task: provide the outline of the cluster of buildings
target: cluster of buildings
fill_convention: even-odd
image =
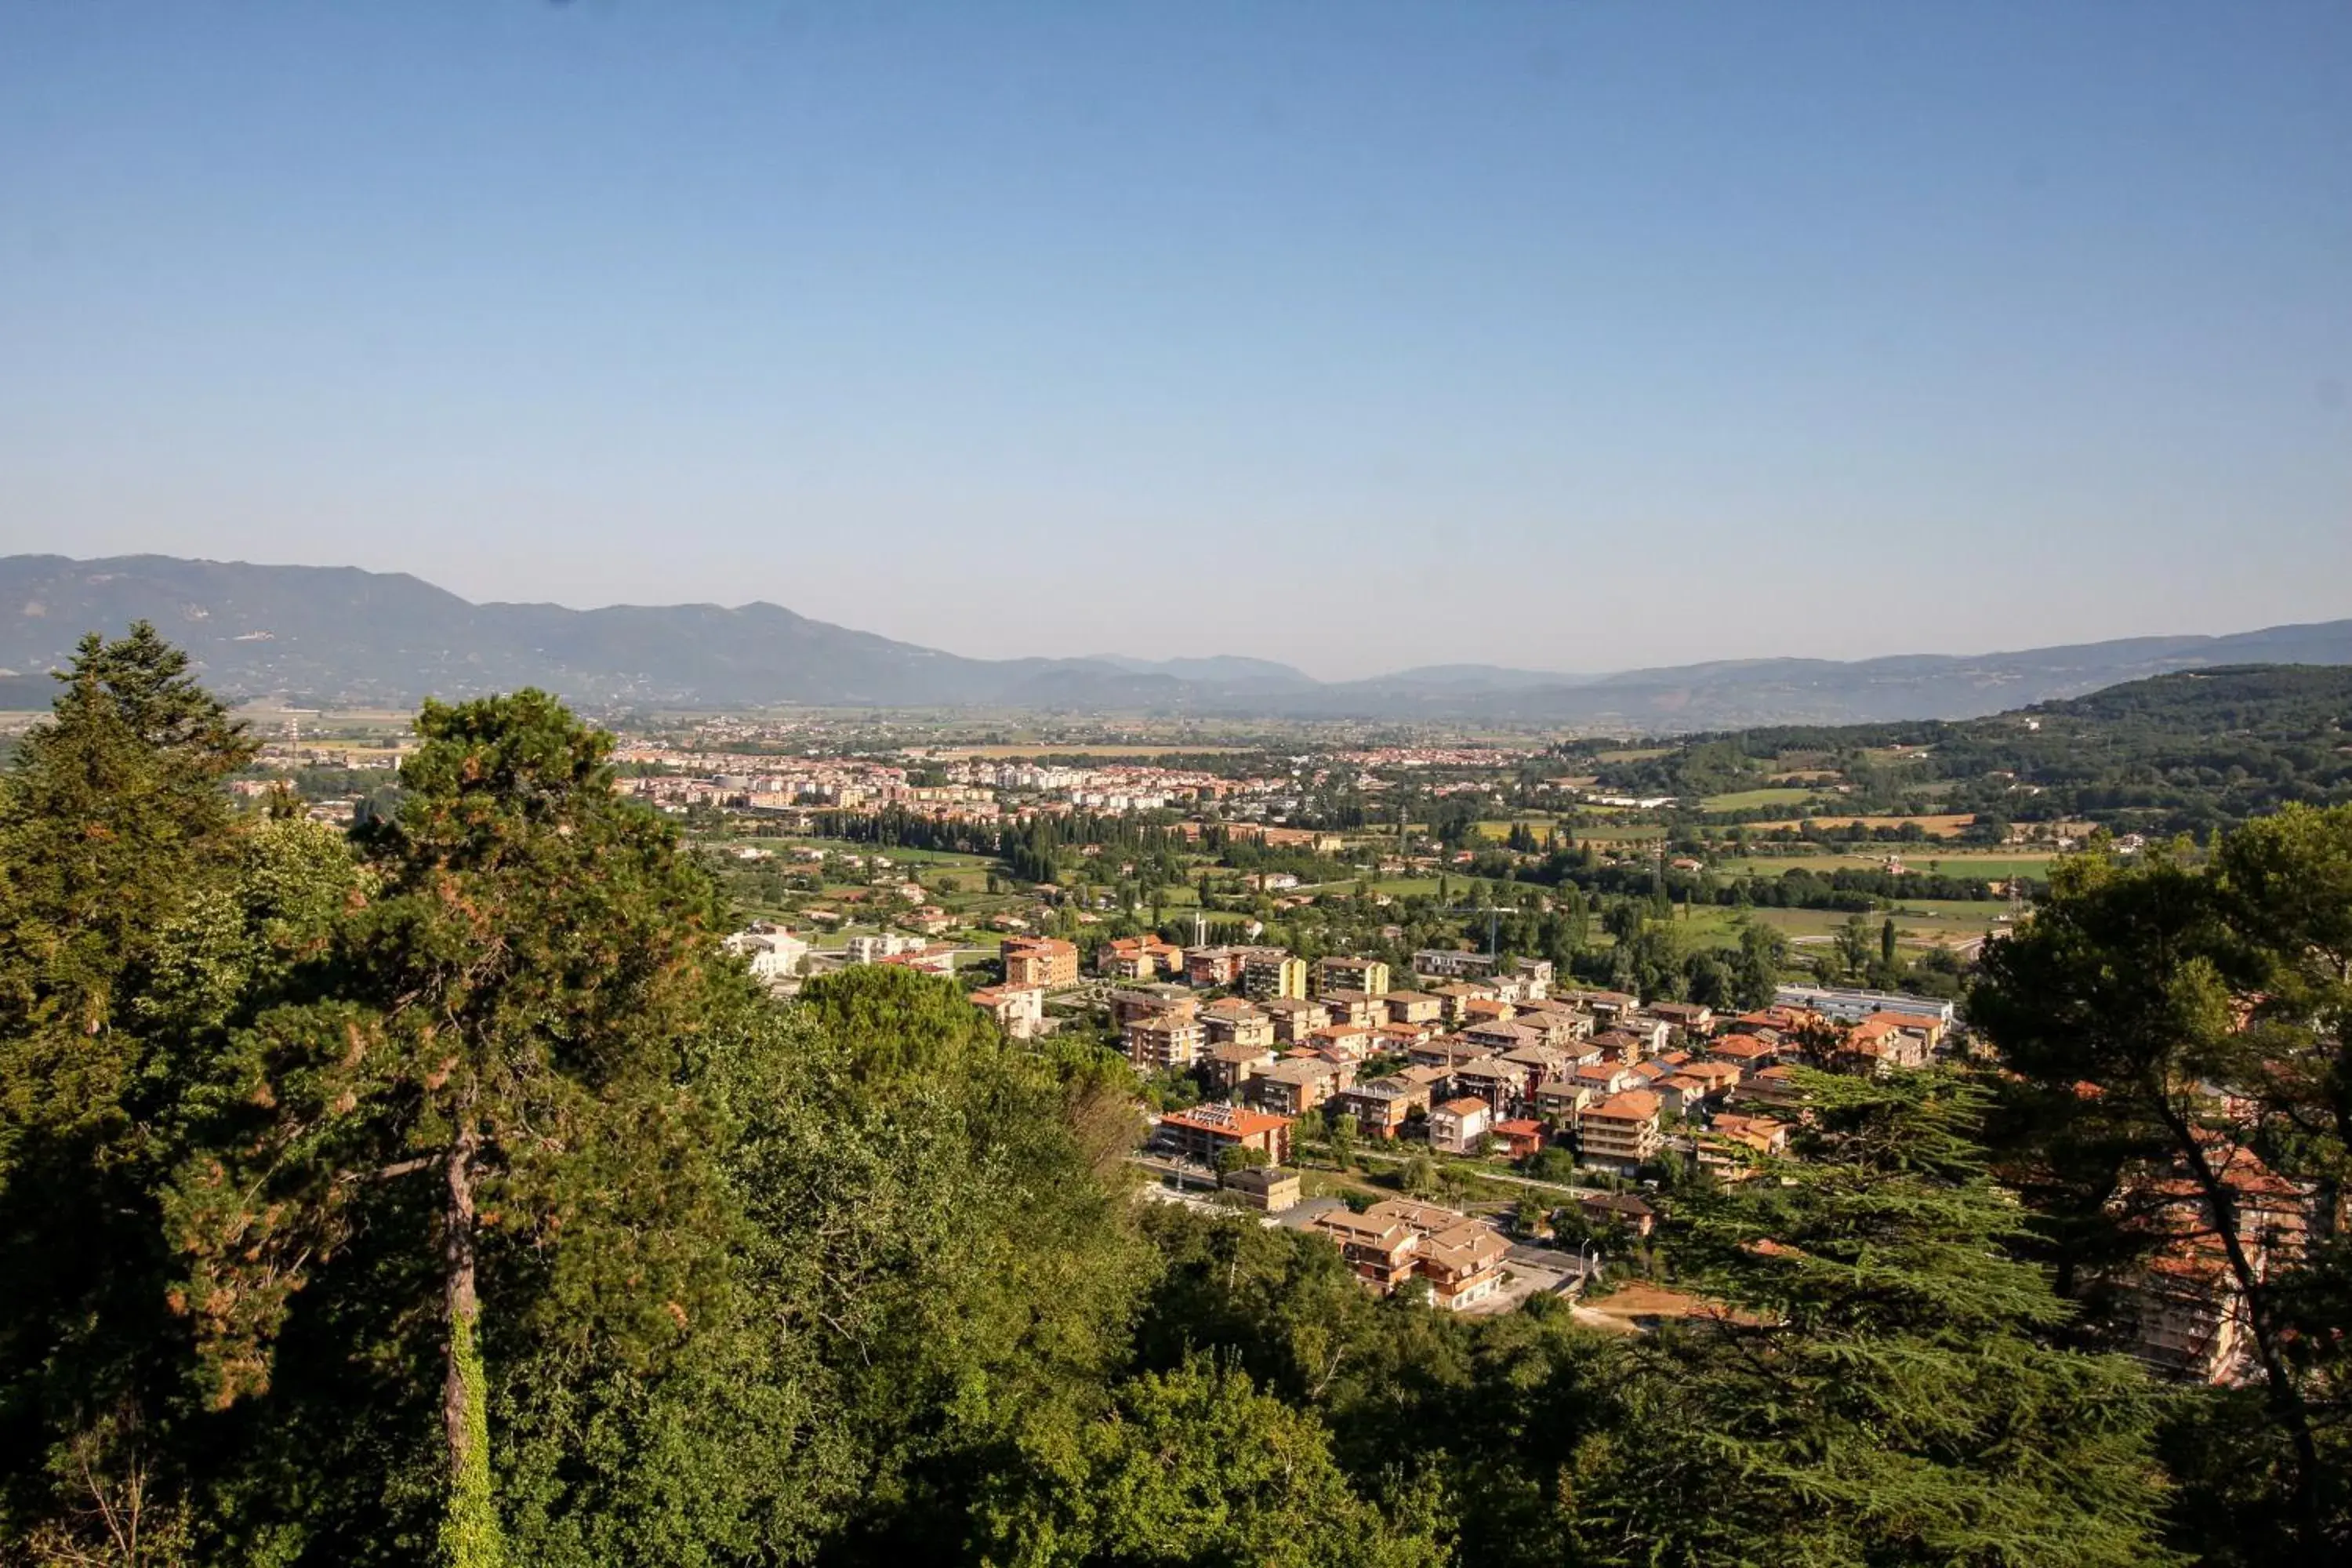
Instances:
[[[1440,1153],[1531,1155],[1549,1143],[1565,1143],[1583,1164],[1631,1172],[1656,1159],[1675,1125],[1689,1127],[1699,1161],[1731,1174],[1786,1147],[1795,1064],[1878,1073],[1925,1065],[1942,1046],[1952,1021],[1948,1004],[1903,996],[1850,1024],[1785,1002],[1735,1018],[1719,1018],[1705,1005],[1642,1003],[1625,993],[1557,988],[1548,962],[1433,952],[1418,955],[1404,985],[1381,959],[1333,955],[1308,963],[1279,948],[1217,947],[1183,951],[1149,936],[1106,948],[1105,968],[1126,984],[1109,993],[1111,1016],[1130,1062],[1145,1075],[1186,1071],[1202,1081],[1217,1103],[1182,1116],[1348,1117],[1365,1138],[1422,1140]],[[1161,1123],[1213,1157],[1224,1144],[1207,1126],[1173,1127]]]

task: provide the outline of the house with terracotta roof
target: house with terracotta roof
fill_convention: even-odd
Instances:
[[[1743,1076],[1756,1069],[1773,1065],[1780,1060],[1779,1047],[1752,1034],[1741,1032],[1721,1036],[1711,1041],[1708,1047],[1709,1059],[1730,1063],[1740,1069]]]
[[[1461,1311],[1492,1297],[1500,1289],[1507,1244],[1490,1226],[1452,1210],[1401,1199],[1377,1203],[1360,1215],[1339,1209],[1316,1217],[1312,1227],[1339,1243],[1352,1270],[1385,1295],[1414,1277],[1428,1283],[1432,1307]]]
[[[1545,1131],[1542,1122],[1529,1118],[1514,1118],[1496,1122],[1491,1133],[1504,1147],[1511,1159],[1525,1159],[1540,1151],[1545,1142]]]
[[[1114,939],[1104,944],[1097,958],[1101,973],[1118,980],[1150,981],[1162,973],[1180,974],[1183,973],[1183,950],[1153,935]]]
[[[1789,1125],[1774,1118],[1727,1113],[1716,1114],[1706,1130],[1694,1139],[1697,1163],[1719,1179],[1728,1181],[1743,1180],[1753,1174],[1757,1160],[1784,1152],[1789,1140]]]

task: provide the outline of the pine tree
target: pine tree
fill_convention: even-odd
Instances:
[[[607,738],[583,729],[549,697],[530,691],[451,707],[428,703],[417,723],[424,743],[404,766],[404,808],[366,847],[381,892],[341,923],[333,950],[310,974],[317,999],[260,1016],[214,1079],[203,1147],[185,1162],[167,1200],[167,1219],[188,1268],[173,1301],[193,1321],[215,1402],[224,1407],[269,1387],[272,1347],[297,1293],[337,1262],[368,1221],[392,1226],[408,1184],[431,1182],[439,1198],[404,1212],[429,1221],[412,1234],[414,1306],[440,1309],[446,1554],[468,1568],[502,1560],[487,1447],[488,1360],[535,1308],[560,1311],[566,1332],[604,1338],[656,1358],[691,1325],[711,1261],[705,1246],[713,1195],[705,1117],[691,1086],[719,966],[710,961],[717,910],[709,880],[677,855],[669,826],[611,790]]]
[[[76,1535],[72,1519],[145,1495],[158,1528],[168,1492],[164,1446],[178,1382],[162,1285],[173,1266],[161,1234],[152,1187],[174,1157],[172,1104],[194,1066],[189,1037],[139,1010],[165,941],[192,912],[237,881],[242,833],[221,782],[254,755],[243,730],[187,676],[187,660],[142,623],[122,640],[83,639],[48,720],[26,733],[0,786],[0,1540],[56,1531],[58,1551]]]
[[[1942,1073],[1919,1073],[1880,1083],[1807,1075],[1814,1123],[1797,1159],[1771,1163],[1767,1178],[1681,1197],[1665,1241],[1685,1285],[1724,1306],[1687,1329],[1639,1347],[1624,1418],[1640,1448],[1590,1479],[1580,1494],[1580,1531],[1602,1562],[1932,1563],[2083,1567],[2164,1562],[2155,1533],[2162,1497],[2151,1461],[2152,1389],[2129,1361],[2050,1347],[2068,1311],[2038,1269],[2001,1256],[2018,1224],[2014,1207],[1987,1178],[1975,1138],[1982,1096]]]

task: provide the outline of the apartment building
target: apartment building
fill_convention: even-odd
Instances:
[[[1661,1103],[1655,1093],[1633,1089],[1585,1108],[1579,1118],[1576,1131],[1581,1163],[1631,1168],[1653,1160],[1661,1145]]]
[[[1280,999],[1303,999],[1307,996],[1307,967],[1305,961],[1280,951],[1255,950],[1244,960],[1241,975],[1242,991],[1251,1000],[1262,1003]]]
[[[1240,1148],[1264,1153],[1270,1164],[1287,1164],[1291,1152],[1291,1121],[1287,1117],[1217,1102],[1160,1115],[1157,1124],[1160,1136],[1185,1156],[1211,1163],[1226,1149]]]
[[[1205,1028],[1195,1018],[1171,1014],[1155,1014],[1132,1020],[1126,1026],[1123,1036],[1128,1058],[1139,1071],[1146,1074],[1188,1068],[1199,1059],[1206,1047]]]
[[[1315,995],[1319,999],[1328,990],[1347,990],[1368,994],[1385,993],[1390,990],[1391,967],[1383,961],[1361,957],[1333,955],[1318,959],[1314,965]]]
[[[1059,939],[1038,937],[1009,937],[1002,946],[1006,985],[1017,986],[1039,986],[1050,991],[1076,985],[1079,979],[1079,952],[1075,944]]]

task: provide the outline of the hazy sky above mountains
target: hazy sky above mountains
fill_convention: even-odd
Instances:
[[[408,570],[476,599],[778,601],[805,614],[970,654],[1252,652],[1332,677],[1451,659],[1590,670],[1746,655],[1957,651],[2352,616],[2352,7],[2339,0],[1787,4],[991,3],[782,5],[752,0],[422,0],[365,5],[11,0],[0,31],[0,552],[154,552]]]

